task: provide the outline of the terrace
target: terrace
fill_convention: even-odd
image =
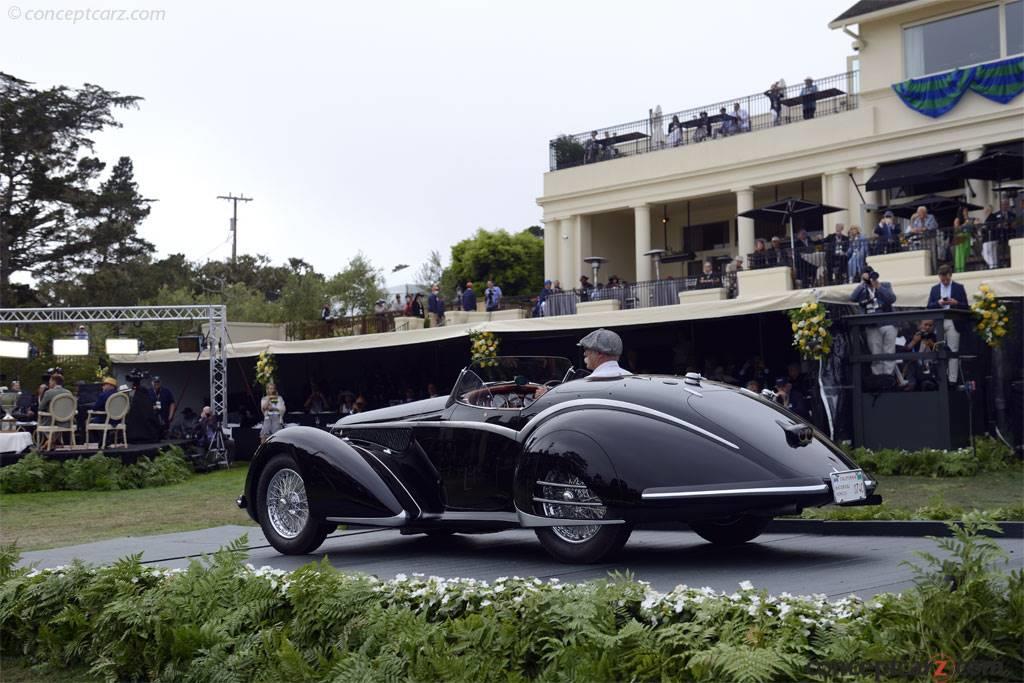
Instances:
[[[653,110],[645,119],[570,135],[563,135],[549,142],[550,157],[549,166],[552,171],[695,144],[715,141],[722,138],[801,122],[805,119],[804,108],[813,104],[815,119],[857,109],[859,96],[859,71],[851,71],[814,80],[813,91],[804,95],[804,82],[779,89],[780,106],[777,117],[767,92],[745,95],[675,112],[661,113]],[[732,116],[736,103],[747,114],[745,122]]]

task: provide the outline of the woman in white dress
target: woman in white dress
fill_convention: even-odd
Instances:
[[[261,443],[265,442],[269,436],[282,428],[283,424],[283,417],[286,410],[285,403],[282,397],[278,396],[276,385],[272,382],[267,384],[266,390],[266,394],[261,400],[260,407],[264,417],[260,435]]]

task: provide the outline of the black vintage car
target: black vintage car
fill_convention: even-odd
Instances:
[[[239,504],[259,523],[271,544],[283,554],[305,554],[314,551],[338,525],[400,528],[406,533],[479,533],[526,527],[535,529],[540,542],[557,560],[594,563],[623,547],[637,522],[682,521],[711,543],[739,544],[759,536],[774,516],[797,514],[804,508],[831,504],[878,504],[874,483],[843,452],[809,424],[762,396],[690,374],[685,377],[632,375],[610,378],[579,377],[567,359],[550,357],[502,357],[477,362],[463,370],[450,395],[347,416],[334,425],[331,433],[309,427],[289,427],[272,436],[254,455]]]

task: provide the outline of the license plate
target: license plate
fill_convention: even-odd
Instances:
[[[865,476],[861,469],[841,472],[834,472],[830,474],[834,501],[838,503],[857,501],[866,499]]]

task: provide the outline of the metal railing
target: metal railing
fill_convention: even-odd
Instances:
[[[713,273],[709,278],[691,277],[640,282],[616,286],[558,291],[549,295],[536,312],[545,317],[576,314],[580,303],[618,300],[620,310],[625,310],[675,305],[679,304],[679,292],[726,287],[729,298],[735,298],[738,293],[736,272]]]
[[[852,71],[813,80],[813,89],[806,92],[804,82],[789,86],[774,93],[770,90],[675,112],[664,113],[659,117],[652,114],[646,119],[571,135],[563,135],[549,142],[549,166],[552,171],[717,139],[857,109],[859,96],[859,71]],[[736,103],[747,116],[733,116]]]
[[[346,317],[317,321],[299,321],[291,322],[286,325],[286,336],[288,341],[326,338],[378,333],[395,331],[395,318],[404,314],[391,311]]]
[[[831,248],[832,244],[823,240],[814,243],[809,247],[797,247],[795,266],[789,246],[748,254],[748,264],[751,269],[785,266],[793,267],[794,287],[805,288],[845,284],[856,282],[870,256],[907,251],[926,251],[930,253],[933,272],[941,265],[948,264],[957,272],[1010,267],[1009,240],[1021,232],[1021,226],[1003,223],[986,224],[970,224],[965,230],[945,227],[916,234],[903,232],[891,241],[880,237],[862,238],[862,244],[848,245],[841,253]]]

